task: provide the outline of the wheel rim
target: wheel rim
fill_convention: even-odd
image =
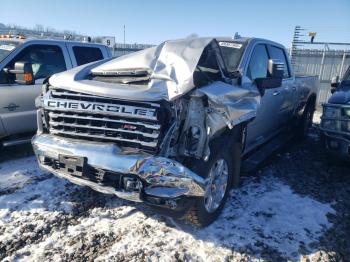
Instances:
[[[204,204],[206,209],[210,214],[216,211],[220,205],[225,195],[226,190],[228,182],[228,167],[227,162],[223,159],[218,159],[214,164],[211,169],[208,177],[209,179],[208,183],[206,187],[204,198]]]

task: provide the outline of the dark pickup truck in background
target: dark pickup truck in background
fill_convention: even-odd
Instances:
[[[332,95],[328,101],[328,103],[323,104],[323,114],[321,118],[321,125],[320,127],[322,135],[322,140],[327,150],[334,155],[338,156],[341,159],[346,159],[350,160],[350,67],[349,67],[340,82],[338,77],[334,77],[331,84],[332,88]]]
[[[312,122],[318,86],[318,77],[295,76],[285,48],[276,42],[254,38],[211,38],[207,37],[167,41],[157,46],[108,61],[98,62],[53,75],[43,87],[42,95],[38,99],[38,131],[32,142],[40,167],[60,177],[65,178],[76,184],[88,186],[101,192],[113,194],[125,199],[143,202],[178,213],[184,213],[186,218],[200,226],[208,225],[219,215],[227,198],[230,187],[238,185],[241,165],[248,155],[258,154],[262,147],[273,145],[275,138],[284,131],[304,137]]]

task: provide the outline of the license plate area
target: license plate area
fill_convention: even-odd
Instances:
[[[86,176],[87,174],[87,158],[85,157],[80,157],[64,155],[60,154],[59,157],[60,166],[63,171],[74,176],[81,177]]]

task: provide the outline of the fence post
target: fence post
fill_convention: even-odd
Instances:
[[[342,56],[342,61],[339,74],[339,77],[342,77],[343,73],[342,74],[345,61],[346,55],[346,50],[344,50],[343,57]]]
[[[319,77],[320,82],[322,80],[322,76],[323,72],[324,64],[325,57],[326,47],[324,47],[322,57],[320,68]]]
[[[322,82],[321,84],[323,72],[325,59],[326,45],[323,50],[322,58],[320,68],[319,75],[319,79],[320,87],[318,91],[317,98],[317,104],[321,104],[319,103],[325,99],[322,97],[322,98],[320,97],[322,93],[322,96],[325,94],[323,93],[326,93],[321,91],[324,91],[320,89],[322,89]],[[327,97],[328,95],[327,93],[325,96]]]

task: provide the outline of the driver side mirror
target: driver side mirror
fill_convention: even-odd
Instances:
[[[32,64],[27,62],[16,62],[14,66],[14,69],[4,69],[6,73],[14,74],[15,76],[15,82],[19,84],[27,85],[31,85],[35,83],[34,77],[33,75]]]
[[[281,86],[284,73],[284,64],[282,61],[275,59],[269,59],[268,64],[268,76],[263,78],[257,78],[256,77],[255,82],[262,97],[265,92],[265,89],[277,88],[277,87]]]
[[[333,94],[336,90],[339,85],[339,76],[335,76],[337,77],[333,77],[331,80],[331,93]]]

